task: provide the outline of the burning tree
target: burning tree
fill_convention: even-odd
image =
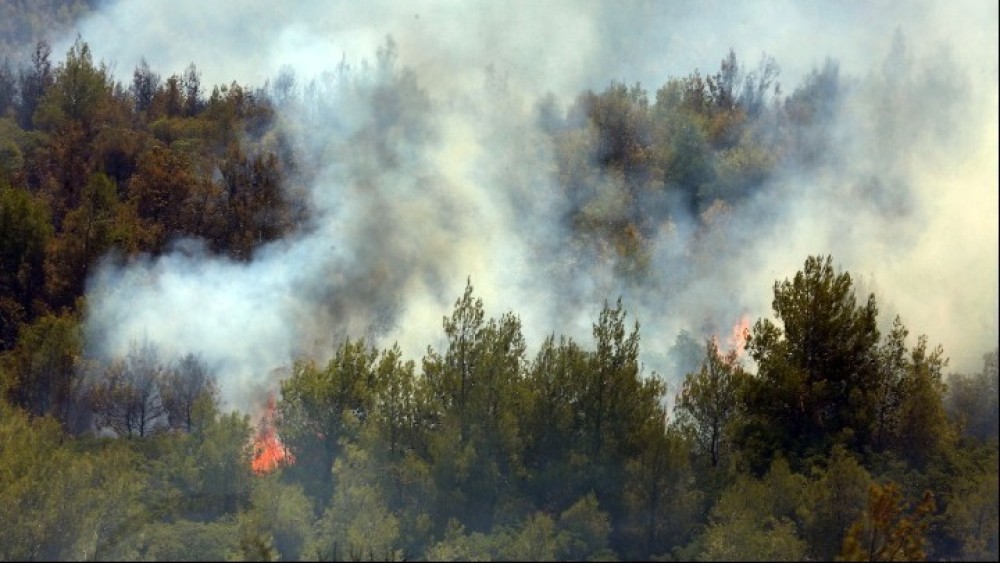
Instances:
[[[266,409],[261,419],[258,430],[253,443],[253,456],[251,464],[252,470],[258,474],[265,474],[272,471],[282,464],[290,464],[294,462],[294,458],[286,449],[278,437],[274,423],[275,402],[272,394],[268,400]]]

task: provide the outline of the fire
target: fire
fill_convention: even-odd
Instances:
[[[739,358],[742,354],[749,335],[750,327],[750,318],[744,313],[733,327],[728,342],[729,350],[734,351]]]
[[[730,364],[736,364],[740,359],[744,351],[744,347],[749,336],[750,322],[748,315],[743,314],[732,328],[726,343],[726,349],[725,351],[719,343],[719,338],[713,335],[712,340],[716,346],[716,352],[720,359]]]
[[[258,431],[253,444],[253,458],[251,464],[252,470],[258,474],[264,474],[272,471],[282,464],[289,464],[294,463],[294,458],[285,448],[278,437],[274,424],[274,415],[275,405],[273,395],[268,401],[266,410],[262,417]]]

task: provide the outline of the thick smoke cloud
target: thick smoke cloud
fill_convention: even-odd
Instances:
[[[280,106],[281,127],[306,158],[313,221],[300,233],[260,249],[249,264],[208,256],[195,241],[181,241],[165,256],[124,265],[108,260],[88,286],[88,340],[99,354],[122,354],[131,339],[149,338],[169,352],[199,351],[215,365],[229,406],[248,408],[275,382],[275,371],[300,355],[325,356],[342,338],[366,336],[384,345],[397,340],[412,359],[440,340],[440,323],[469,276],[492,315],[511,309],[520,315],[532,344],[554,330],[586,341],[603,300],[624,296],[624,304],[642,323],[645,350],[663,353],[682,328],[699,337],[727,330],[740,316],[769,316],[772,283],[794,274],[808,254],[829,254],[879,298],[885,322],[898,313],[910,329],[944,345],[956,370],[977,370],[980,354],[996,344],[998,331],[997,7],[984,2],[795,2],[777,3],[683,2],[367,3],[180,2],[110,2],[76,31],[126,79],[141,56],[162,73],[179,72],[193,60],[207,83],[260,84],[291,68],[299,96]],[[704,218],[675,213],[652,249],[653,280],[638,286],[618,277],[612,263],[565,242],[567,205],[555,183],[552,147],[538,124],[537,102],[549,92],[563,110],[582,89],[602,90],[611,81],[640,82],[652,93],[670,76],[713,72],[730,46],[751,66],[763,52],[776,58],[786,96],[829,58],[837,61],[836,107],[812,135],[823,140],[822,165],[784,169],[752,199]],[[647,355],[651,368],[668,369],[656,354]]]

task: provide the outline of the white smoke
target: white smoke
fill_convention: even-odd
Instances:
[[[219,371],[224,400],[244,409],[274,384],[272,371],[301,355],[326,356],[341,338],[367,336],[384,345],[398,340],[411,359],[440,342],[440,324],[469,276],[491,315],[511,309],[520,315],[530,344],[553,330],[585,341],[603,301],[625,295],[625,307],[641,321],[644,349],[662,354],[682,328],[699,335],[724,331],[742,315],[769,316],[772,283],[794,274],[809,254],[832,254],[837,263],[877,291],[884,314],[899,313],[911,331],[943,344],[956,369],[975,370],[982,352],[996,344],[998,331],[997,7],[984,2],[670,2],[524,2],[484,4],[464,2],[296,2],[110,2],[77,30],[86,42],[129,80],[129,68],[143,57],[162,75],[196,62],[205,83],[262,84],[290,64],[301,92],[309,80],[347,61],[350,86],[325,88],[327,114],[294,104],[283,106],[282,125],[320,165],[308,182],[314,221],[304,232],[261,248],[247,264],[207,255],[195,242],[183,241],[169,254],[124,265],[107,261],[88,283],[88,340],[101,354],[122,354],[130,340],[149,337],[168,353],[200,352]],[[674,216],[652,251],[655,282],[637,288],[617,278],[612,267],[564,243],[563,201],[547,136],[538,128],[534,104],[549,91],[563,108],[583,89],[603,90],[611,80],[641,83],[652,94],[668,77],[713,72],[730,46],[750,65],[764,52],[776,58],[787,95],[828,57],[838,60],[844,93],[835,120],[827,124],[829,166],[784,171],[755,198],[719,216],[707,244],[698,218]],[[390,35],[399,48],[394,72],[380,72],[375,56]],[[688,248],[696,237],[713,249],[713,260],[693,263]]]

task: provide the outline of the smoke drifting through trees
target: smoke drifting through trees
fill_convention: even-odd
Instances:
[[[862,275],[913,330],[943,343],[960,371],[973,371],[981,353],[997,342],[997,107],[996,6],[924,3],[904,8],[880,2],[843,8],[751,6],[554,4],[484,7],[428,3],[404,13],[392,5],[370,4],[366,10],[320,2],[273,14],[264,2],[235,10],[223,2],[194,11],[181,4],[123,2],[110,4],[79,27],[97,57],[111,59],[122,74],[145,57],[159,73],[178,71],[194,60],[209,84],[233,79],[259,84],[285,63],[294,70],[273,81],[281,125],[248,150],[270,151],[288,142],[299,160],[293,183],[307,187],[310,221],[300,232],[260,248],[247,263],[220,258],[185,240],[159,258],[123,265],[108,261],[91,277],[86,339],[107,356],[124,356],[130,341],[147,337],[169,355],[198,351],[217,373],[223,397],[237,407],[261,401],[274,369],[301,355],[327,356],[344,337],[369,336],[383,344],[398,339],[407,357],[418,358],[429,337],[416,331],[437,326],[469,275],[494,314],[509,309],[521,315],[529,347],[551,331],[584,336],[604,300],[620,296],[643,325],[643,349],[666,353],[682,328],[696,336],[727,335],[741,315],[767,315],[767,286],[796,268],[805,254],[832,253],[844,268]],[[715,206],[710,196],[690,207],[666,197],[645,196],[632,202],[658,229],[641,233],[647,274],[636,276],[610,251],[580,238],[573,216],[616,217],[627,210],[622,180],[602,167],[596,152],[577,169],[589,173],[591,211],[580,209],[563,179],[552,126],[573,128],[574,97],[586,87],[602,93],[610,80],[641,81],[651,105],[667,78],[714,74],[730,45],[751,73],[762,50],[775,57],[784,94],[765,93],[762,117],[745,134],[766,140],[798,135],[767,146],[792,147],[798,154],[781,154],[750,195]],[[779,108],[812,112],[808,129],[766,118]],[[133,28],[141,22],[163,22],[138,36],[100,33],[103,28]],[[177,32],[211,28],[214,34],[186,39]],[[579,142],[600,142],[584,123]],[[669,369],[662,357],[648,356],[650,368]]]

